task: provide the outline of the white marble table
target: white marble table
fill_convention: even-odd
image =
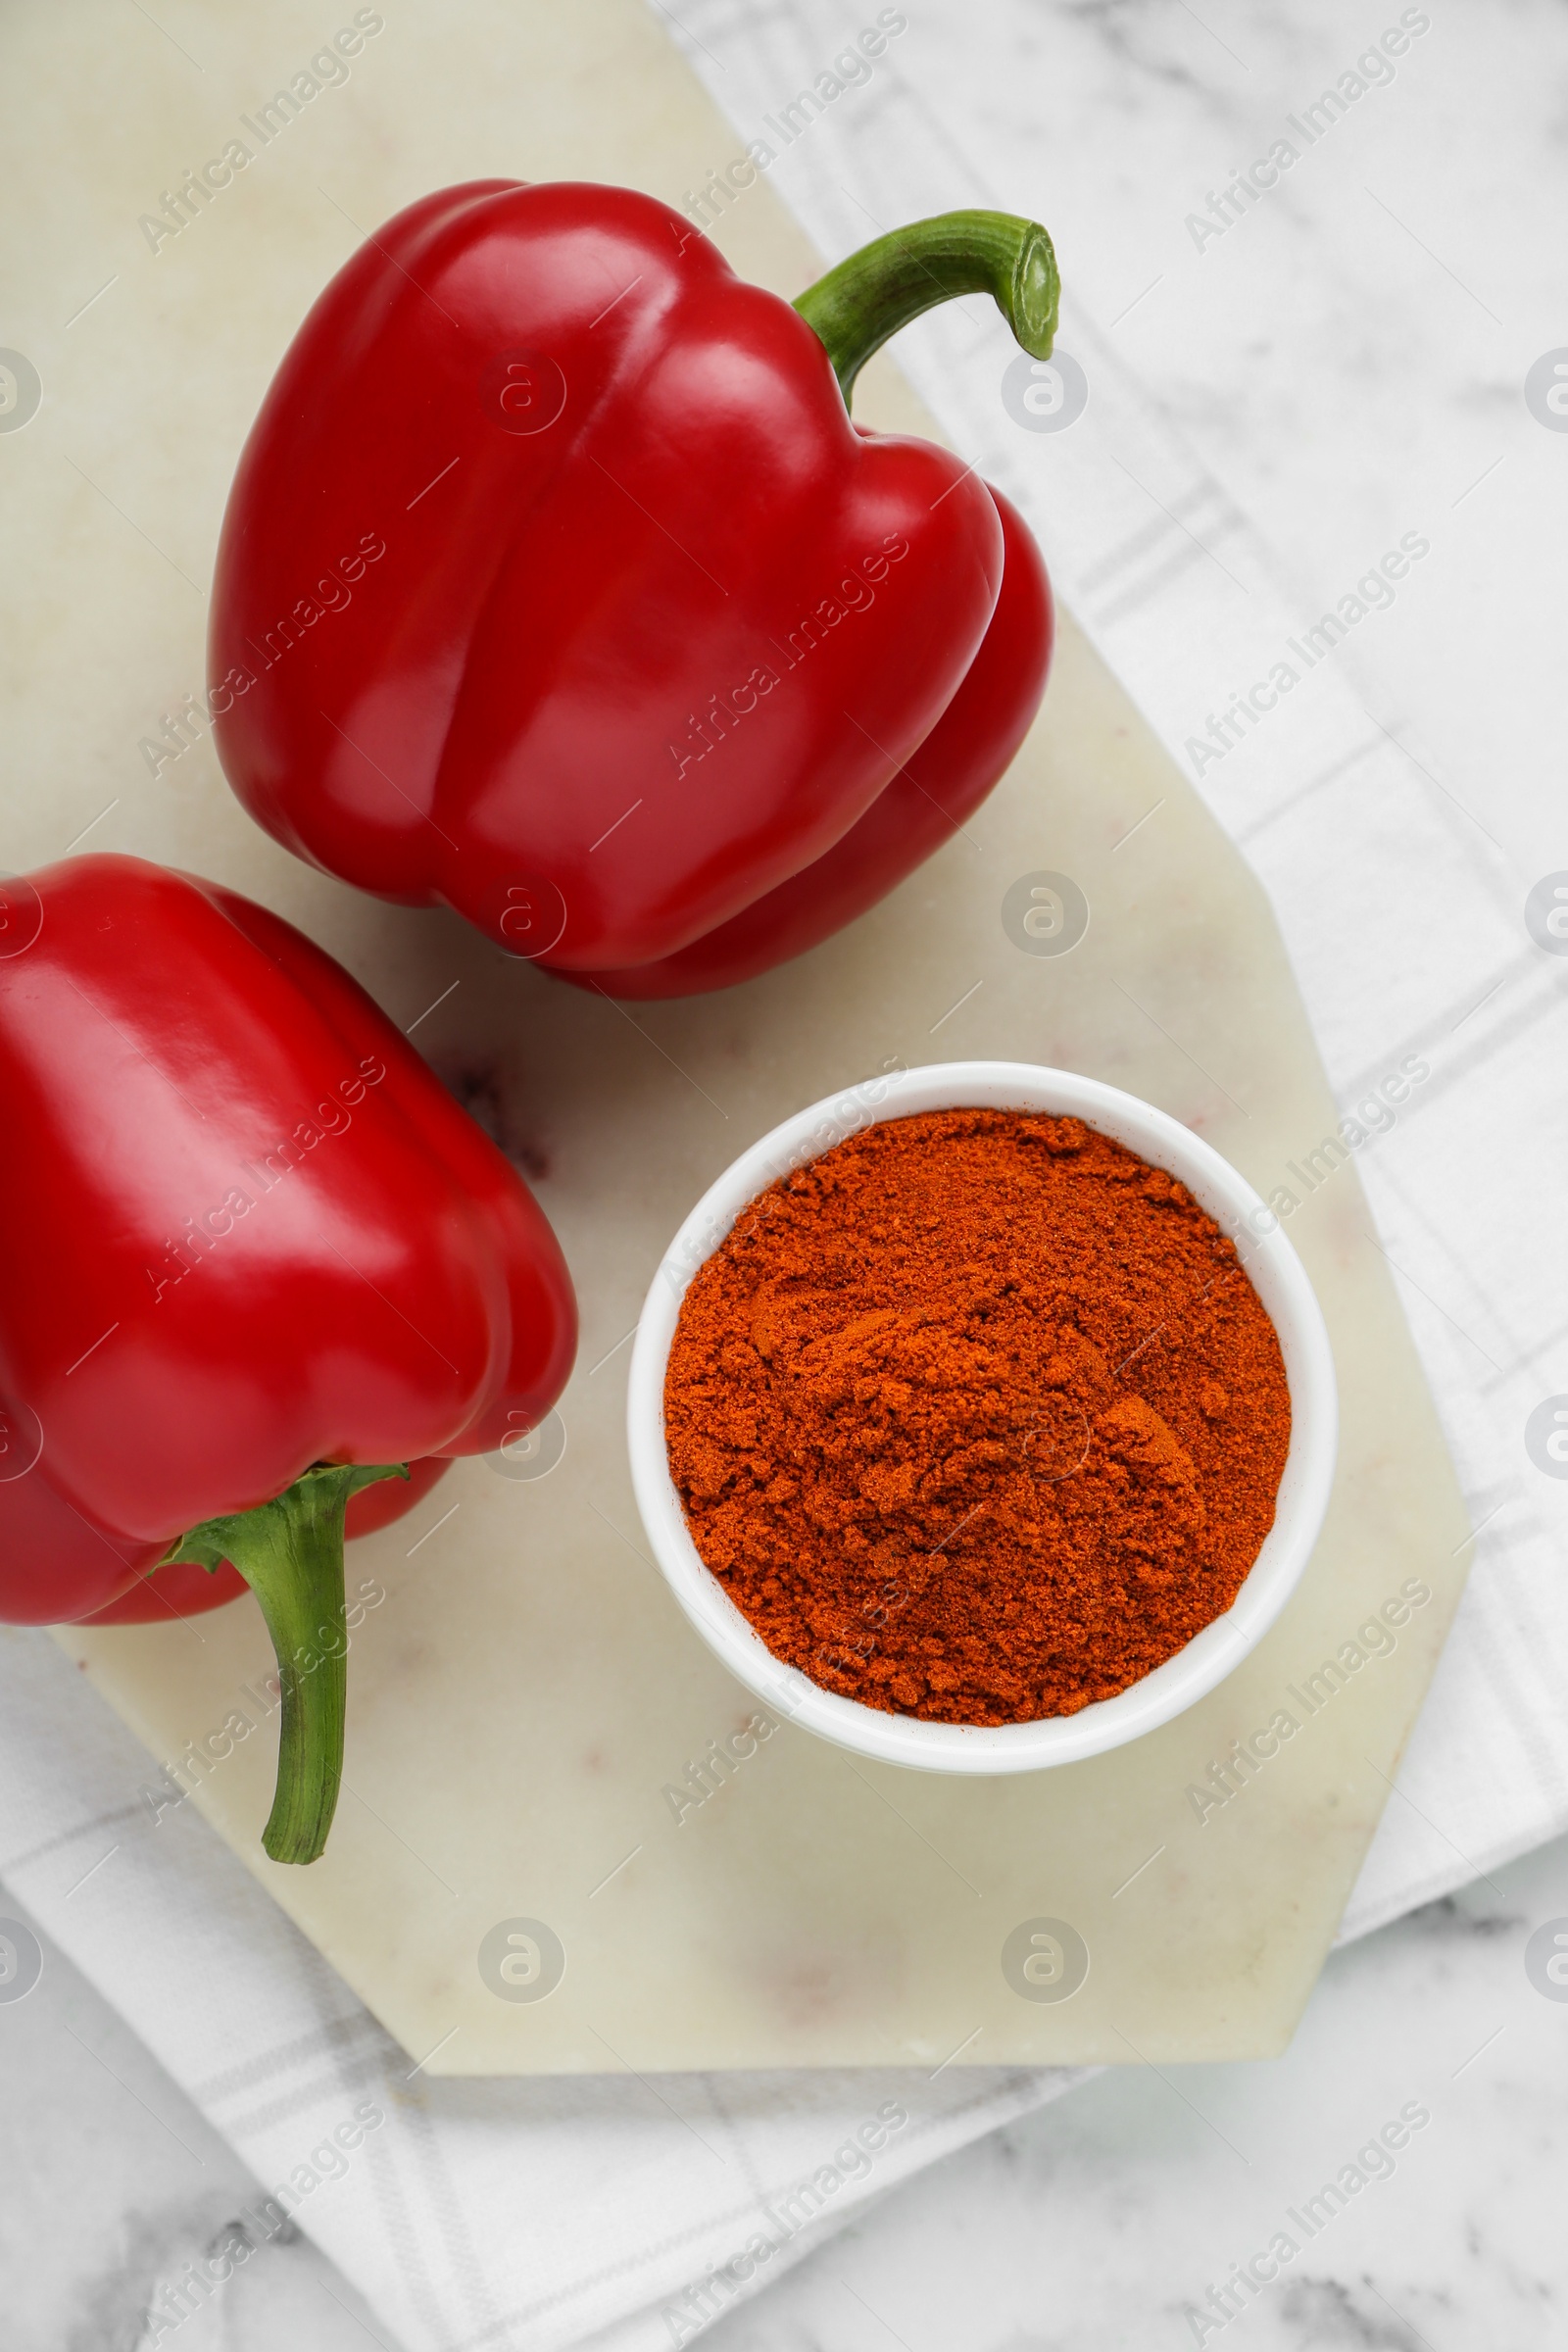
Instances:
[[[1561,526],[1568,441],[1523,408],[1527,371],[1568,338],[1559,258],[1568,158],[1560,118],[1568,21],[1546,0],[1433,6],[1396,65],[1302,150],[1286,177],[1211,238],[1188,220],[1400,20],[1400,9],[1237,0],[1131,0],[1088,10],[1069,0],[921,0],[870,83],[849,91],[772,170],[787,198],[853,211],[854,152],[895,75],[920,94],[932,131],[919,168],[927,205],[995,201],[1041,212],[1057,233],[1077,295],[1275,551],[1302,605],[1334,601],[1402,530],[1430,533],[1435,558],[1420,585],[1357,635],[1352,660],[1380,721],[1430,748],[1525,875],[1568,865],[1555,713],[1568,538]],[[871,2352],[965,2344],[980,2352],[1244,2339],[1258,2350],[1332,2344],[1526,2352],[1563,2337],[1568,2253],[1560,2224],[1562,2058],[1568,2008],[1534,1989],[1522,1961],[1529,1933],[1568,1911],[1568,1847],[1558,1843],[1336,1957],[1288,2056],[1272,2065],[1106,2075],[886,2199],[711,2335],[728,2352]],[[96,1993],[59,1962],[25,2002],[0,2006],[0,2248],[9,2342],[21,2352],[129,2352],[150,2289],[197,2253],[255,2185]],[[299,2239],[268,2248],[177,2339],[192,2352],[288,2343],[300,2352],[383,2340],[345,2282]],[[860,20],[822,0],[784,7],[683,0],[678,14],[698,64],[744,129],[798,86],[802,53],[828,64]],[[1188,2316],[1409,2101],[1432,2119],[1236,2320],[1199,2327]]]
[[[1525,1975],[1524,1945],[1539,1921],[1568,1914],[1568,1841],[1558,1841],[1334,1956],[1288,2055],[1267,2065],[1104,2073],[1037,2115],[975,2144],[871,2207],[763,2295],[711,2329],[712,2352],[1119,2352],[1198,2341],[1187,2312],[1285,2229],[1302,2249],[1246,2315],[1202,2337],[1277,2352],[1344,2344],[1405,2352],[1535,2352],[1561,2340],[1568,2273],[1560,2201],[1568,2139],[1561,2100],[1568,2002],[1544,1998]],[[135,2328],[156,2287],[176,2278],[258,2185],[94,1991],[60,1960],[23,2004],[0,2008],[0,2072],[9,2129],[0,2137],[0,2254],[11,2352],[143,2352]],[[174,2339],[188,2352],[350,2352],[386,2338],[347,2282],[298,2235],[253,2257],[218,2308],[190,2318]],[[1310,2241],[1291,2218],[1409,2102],[1432,2119]]]
[[[1279,2352],[1344,2345],[1406,2352],[1535,2352],[1562,2341],[1568,2271],[1560,2205],[1568,2133],[1561,2103],[1568,2002],[1543,1998],[1526,1978],[1522,1950],[1537,1920],[1568,1912],[1568,1843],[1557,1843],[1334,1956],[1287,2056],[1268,2065],[1102,2074],[1051,2107],[938,2166],[810,2257],[766,2297],[714,2327],[711,2352],[940,2352],[959,2344],[972,2352],[1150,2352],[1199,2341]],[[1394,2156],[1368,2160],[1369,2179],[1307,2238],[1301,2210],[1407,2105],[1431,2116]],[[1284,2230],[1300,2250],[1226,2322],[1205,2299]]]
[[[259,2192],[245,2166],[172,2082],[109,2003],[51,1946],[42,1975],[23,1999],[0,2002],[0,2279],[9,2352],[144,2352],[144,2317]],[[197,2300],[174,2337],[183,2352],[269,2352],[286,2342],[297,2352],[347,2352],[379,2339],[360,2295],[291,2228],[250,2257],[217,2303]],[[0,1917],[26,1923],[25,1908],[0,1883]]]

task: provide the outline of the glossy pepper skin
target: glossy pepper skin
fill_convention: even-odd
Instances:
[[[621,970],[561,976],[623,999],[671,999],[736,985],[814,947],[873,906],[955,835],[1003,776],[1033,721],[1045,689],[1054,638],[1054,601],[1038,545],[1011,502],[992,490],[1004,532],[1004,567],[1001,593],[985,637],[956,693],[934,728],[864,813],[829,851],[723,924],[670,956]]]
[[[349,261],[310,312],[270,389],[237,469],[219,551],[209,662],[216,744],[235,792],[276,839],[330,872],[403,904],[449,904],[506,951],[628,994],[686,994],[792,956],[893,886],[937,841],[899,779],[960,699],[1000,614],[1006,535],[994,494],[960,460],[927,442],[859,432],[847,406],[857,368],[887,334],[935,301],[984,285],[1041,357],[1054,328],[1055,270],[1044,230],[1000,215],[954,215],[879,241],[792,305],[741,280],[682,217],[644,194],[592,184],[485,181],[436,192],[397,216]],[[1004,724],[976,688],[940,760],[946,786],[970,807],[998,778],[1045,681],[1036,593],[1036,633],[1006,682]],[[818,867],[818,916],[771,895]],[[1002,613],[999,646],[1019,647],[1022,606]]]
[[[491,1450],[546,1413],[567,1376],[576,1339],[572,1293],[558,1244],[520,1179],[355,981],[289,925],[231,892],[134,858],[87,856],[0,886],[0,1621],[42,1623],[82,1619],[115,1602],[178,1546],[199,1571],[230,1557],[262,1599],[287,1686],[292,1650],[342,1622],[342,1515],[361,1477],[400,1477],[406,1464]],[[298,1692],[301,1718],[320,1713],[328,1674]],[[332,1791],[313,1787],[313,1836],[323,1835]],[[308,1722],[306,1777],[325,1771]]]

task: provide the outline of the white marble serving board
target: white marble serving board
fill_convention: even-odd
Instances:
[[[872,916],[796,966],[719,998],[623,1010],[503,960],[452,917],[383,907],[299,866],[254,829],[228,795],[204,738],[152,777],[138,747],[202,680],[206,582],[233,456],[302,310],[366,229],[426,187],[481,172],[618,178],[677,201],[738,144],[637,0],[492,11],[464,1],[385,24],[209,208],[153,252],[137,220],[313,54],[281,6],[153,22],[105,7],[35,19],[19,47],[33,102],[15,122],[11,344],[27,352],[44,385],[39,414],[0,445],[12,530],[3,646],[14,716],[0,861],[23,870],[86,840],[188,865],[250,892],[310,930],[352,967],[527,1167],[575,1269],[585,1326],[560,1467],[534,1483],[463,1464],[407,1523],[354,1549],[353,1570],[385,1593],[354,1637],[346,1793],[326,1858],[306,1872],[268,1864],[257,1842],[271,1777],[270,1731],[242,1741],[192,1797],[412,2054],[439,2073],[1251,2056],[1283,2044],[1320,1966],[1458,1594],[1467,1526],[1351,1164],[1312,1191],[1290,1226],[1329,1316],[1343,1385],[1345,1450],[1328,1526],[1300,1592],[1257,1656],[1199,1708],[1127,1751],[1056,1773],[965,1785],[866,1766],[786,1726],[679,1822],[665,1791],[753,1707],[693,1635],[644,1555],[621,1437],[626,1338],[664,1243],[716,1170],[788,1109],[892,1063],[978,1054],[1066,1063],[1147,1095],[1210,1138],[1267,1194],[1338,1124],[1276,932],[1250,874],[1068,621],[1044,716],[1003,787],[955,843]],[[217,1729],[269,1663],[260,1616],[244,1601],[199,1625],[60,1637],[161,1762]],[[1230,1802],[1200,1819],[1187,1789],[1413,1576],[1433,1594]],[[1070,873],[1093,908],[1087,938],[1058,959],[1021,953],[1000,920],[1008,886],[1042,869]],[[1088,1980],[1062,2003],[1020,1998],[1000,1965],[1008,1935],[1040,1918],[1069,1921],[1091,1953]],[[746,273],[794,293],[814,267],[763,181],[726,216],[721,242]],[[480,1944],[513,1920],[544,1922],[565,1958],[548,1998],[503,1999],[480,1973]],[[857,403],[866,420],[922,422],[891,367],[878,363]],[[178,34],[193,49],[188,91],[147,72],[147,44]],[[68,103],[78,127],[67,160],[51,127]]]

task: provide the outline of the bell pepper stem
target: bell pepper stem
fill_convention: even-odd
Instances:
[[[344,1589],[345,1512],[351,1495],[365,1486],[409,1474],[407,1465],[350,1466],[323,1464],[312,1468],[275,1499],[243,1513],[215,1518],[188,1532],[160,1565],[189,1560],[214,1571],[226,1560],[237,1569],[259,1600],[275,1652],[280,1686],[280,1729],[275,1794],[262,1840],[267,1853],[277,1862],[308,1864],[321,1855],[333,1816],[341,1780],[345,1724],[347,1633]]]
[[[1011,215],[977,210],[948,213],[893,231],[860,248],[810,287],[794,305],[824,343],[848,407],[859,368],[895,332],[936,305],[969,293],[991,293],[1023,350],[1042,361],[1050,358],[1057,321],[1059,278],[1052,241],[1044,226]]]

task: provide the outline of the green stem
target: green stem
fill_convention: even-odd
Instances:
[[[405,1465],[352,1466],[320,1464],[306,1472],[282,1495],[250,1511],[210,1520],[184,1536],[160,1565],[187,1560],[214,1571],[226,1560],[238,1570],[259,1600],[276,1655],[281,1700],[275,1799],[262,1840],[274,1861],[307,1864],[320,1856],[333,1818],[342,1772],[346,1693],[344,1565],[345,1512],[351,1494],[371,1484],[410,1473]]]
[[[1051,237],[1042,225],[1013,216],[986,211],[959,211],[933,218],[887,234],[858,251],[816,282],[794,304],[825,345],[848,406],[859,368],[894,333],[929,309],[954,298],[976,292],[992,294],[1022,349],[1043,362],[1051,356],[1057,319],[1059,278]]]

